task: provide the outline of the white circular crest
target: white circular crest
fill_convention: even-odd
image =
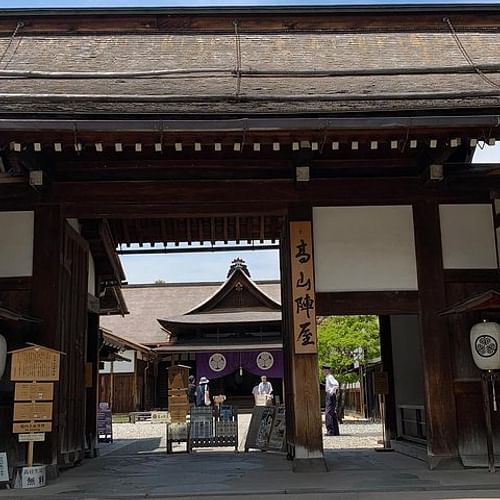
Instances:
[[[256,363],[258,367],[262,370],[267,370],[271,369],[274,364],[274,358],[272,354],[269,352],[266,351],[259,353],[256,359]]]
[[[212,371],[219,372],[223,370],[224,370],[227,365],[227,361],[224,355],[220,353],[214,353],[209,359],[209,365]]]

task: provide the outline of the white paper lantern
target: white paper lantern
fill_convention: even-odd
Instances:
[[[500,370],[500,326],[498,323],[485,321],[477,324],[472,327],[470,334],[470,341],[473,358],[476,365],[482,370]]]
[[[0,379],[1,379],[4,373],[6,367],[7,355],[7,343],[5,337],[3,337],[0,333]]]

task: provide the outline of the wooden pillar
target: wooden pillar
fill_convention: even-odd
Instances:
[[[92,367],[92,372],[91,387],[86,387],[86,431],[88,446],[88,453],[90,457],[96,457],[97,437],[97,411],[99,388],[98,372],[99,366],[99,318],[98,314],[93,313],[89,313],[87,327],[87,356],[86,360]]]
[[[61,215],[60,206],[48,206],[35,207],[33,258],[32,296],[32,316],[42,319],[42,323],[38,326],[36,342],[41,345],[58,350],[61,350],[61,281],[64,221]],[[46,440],[37,447],[35,461],[42,463],[56,465],[58,460],[59,424],[59,384],[55,383],[55,389],[53,407],[53,419],[52,432],[46,434]]]
[[[380,337],[381,355],[383,370],[388,373],[389,387],[389,394],[384,397],[385,413],[385,431],[388,439],[395,439],[397,436],[397,420],[394,381],[394,371],[392,349],[392,337],[390,321],[390,316],[379,316],[380,332]]]
[[[288,455],[294,458],[294,470],[326,470],[323,451],[322,429],[319,388],[317,345],[309,353],[299,353],[295,336],[293,289],[295,285],[292,278],[292,258],[296,258],[291,252],[291,225],[296,221],[304,221],[312,226],[312,217],[311,208],[291,207],[282,240],[281,251],[282,310],[283,318],[283,333],[285,368],[285,398],[287,417],[287,433]],[[313,258],[312,241],[306,252]],[[311,318],[315,323],[316,319],[314,312]]]
[[[439,312],[446,308],[446,294],[442,258],[441,237],[438,204],[430,199],[416,203],[413,208],[414,212],[415,238],[420,306],[420,328],[424,377],[428,456],[431,468],[437,467],[444,461],[455,460],[458,455],[458,441],[456,408],[454,395],[452,353],[447,319],[439,315]]]

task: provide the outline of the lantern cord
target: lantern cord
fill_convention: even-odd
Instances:
[[[496,395],[495,378],[495,374],[492,373],[491,376],[492,389],[493,409],[496,413],[498,411]]]

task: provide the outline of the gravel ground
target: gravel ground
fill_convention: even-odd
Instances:
[[[373,448],[381,445],[377,442],[382,439],[382,427],[380,423],[372,423],[360,420],[350,419],[345,419],[344,423],[340,425],[340,436],[324,437],[324,443],[325,449],[346,449]],[[151,439],[152,447],[151,452],[165,451],[165,424],[161,424],[146,422],[140,422],[135,424],[119,423],[113,425],[114,443],[110,444],[102,443],[100,447],[102,456],[130,444],[134,441],[141,439]],[[239,414],[239,434],[240,450],[243,450],[248,426],[250,418],[250,414]],[[150,438],[159,438],[154,441]],[[323,434],[327,429],[323,428]]]
[[[325,449],[338,449],[371,448],[381,445],[377,442],[382,439],[382,425],[379,423],[372,423],[365,421],[345,419],[343,424],[340,425],[340,436],[327,436],[323,437]],[[322,428],[326,433],[326,427]]]

